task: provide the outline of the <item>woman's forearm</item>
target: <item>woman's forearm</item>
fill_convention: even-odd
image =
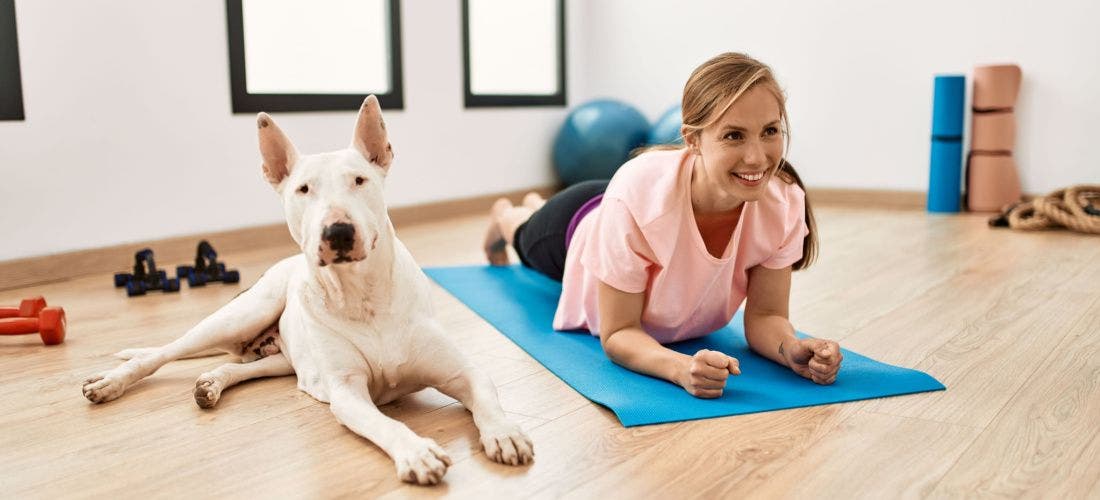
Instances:
[[[757,353],[783,366],[789,366],[782,350],[784,341],[796,339],[793,326],[786,317],[775,315],[759,315],[755,316],[745,315],[745,329],[746,339],[751,349]]]
[[[681,384],[680,376],[686,372],[692,358],[687,355],[674,351],[663,346],[641,329],[636,327],[628,327],[617,331],[601,339],[601,343],[606,354],[613,362],[631,370],[667,380],[673,383]]]

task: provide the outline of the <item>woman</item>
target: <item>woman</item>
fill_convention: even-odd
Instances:
[[[738,360],[721,352],[702,350],[690,356],[666,348],[662,344],[703,336],[727,324],[745,300],[744,328],[748,345],[757,353],[817,383],[832,384],[843,358],[836,341],[797,338],[787,315],[792,270],[806,269],[816,255],[815,223],[799,176],[784,158],[788,122],[784,96],[769,67],[745,54],[725,53],[708,61],[693,71],[684,88],[682,103],[684,147],[656,147],[623,164],[610,181],[591,181],[574,185],[546,201],[530,193],[519,207],[502,198],[493,205],[485,249],[492,265],[507,265],[506,245],[512,245],[524,264],[562,282],[563,290],[552,326],[559,330],[586,329],[599,337],[606,356],[626,368],[673,382],[700,399],[720,397],[728,376],[740,374]]]

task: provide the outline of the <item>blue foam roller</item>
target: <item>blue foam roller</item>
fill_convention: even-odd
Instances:
[[[932,143],[929,185],[927,200],[927,211],[932,212],[950,213],[960,211],[962,158],[962,140],[937,140],[933,139]]]
[[[932,130],[932,136],[942,138],[961,138],[963,131],[963,126],[965,106],[965,75],[941,75],[935,77],[934,92]]]

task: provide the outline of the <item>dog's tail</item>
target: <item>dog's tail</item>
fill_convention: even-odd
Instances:
[[[130,349],[125,349],[114,354],[115,357],[126,360],[145,355],[150,354],[157,350],[159,348],[132,348]],[[215,356],[225,354],[227,353],[223,351],[215,349],[209,349],[200,352],[185,356],[178,359],[191,359]]]

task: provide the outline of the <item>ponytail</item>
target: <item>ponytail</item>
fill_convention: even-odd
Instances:
[[[796,271],[808,268],[816,259],[819,251],[817,238],[816,223],[810,203],[808,194],[806,194],[804,205],[804,216],[808,231],[803,241],[803,257],[792,265],[792,269]],[[805,187],[800,177],[791,164],[784,159],[781,163],[778,175],[789,184],[794,183],[805,192]]]

